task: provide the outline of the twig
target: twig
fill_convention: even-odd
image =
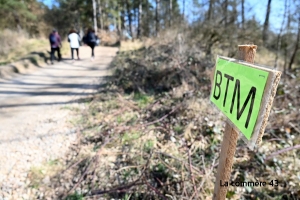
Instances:
[[[136,166],[126,166],[119,169],[115,171],[117,173],[123,170],[128,169],[135,168],[139,168],[142,166],[140,165]]]
[[[184,160],[178,158],[166,153],[162,152],[154,151],[154,153],[161,154],[169,157],[179,161],[185,164],[186,164],[188,163]],[[198,173],[199,175],[203,175],[200,173],[202,172],[198,170],[195,166],[191,165],[192,169]]]
[[[293,123],[289,122],[290,127],[291,125],[300,135],[300,131]]]
[[[153,187],[145,180],[144,179],[145,184],[151,189],[158,195],[162,198],[166,200],[168,199],[164,198],[166,197],[162,195],[157,189]]]
[[[157,123],[161,121],[177,110],[182,104],[181,102],[180,104],[175,107],[175,108],[165,115],[159,119],[156,120],[151,122],[145,123],[147,124],[142,124],[134,126],[124,126],[115,128],[115,130],[119,132],[120,133],[124,131],[133,129],[137,128],[136,129],[152,125],[153,124]]]
[[[170,166],[163,160],[160,158],[159,159],[167,168],[168,166],[168,170],[169,169],[176,173],[177,171]]]
[[[144,173],[150,162],[151,156],[152,158],[152,153],[151,153],[149,158],[144,166],[144,170],[143,168],[141,175],[136,180],[131,183],[126,185],[127,186],[121,186],[114,189],[109,190],[105,191],[99,190],[95,190],[91,191],[92,195],[97,195],[101,194],[110,193],[126,189],[127,187],[127,189],[133,186],[137,185],[141,185],[145,184],[143,182],[139,182],[139,179],[140,181]]]
[[[126,200],[130,200],[132,195],[132,193],[131,193]]]
[[[278,138],[273,138],[266,141],[269,141],[267,142],[276,141],[282,141],[282,139]]]
[[[176,107],[171,110],[173,111],[171,111],[159,119],[155,120],[155,121],[144,124],[143,126],[147,126],[157,123],[161,121],[177,110],[182,104],[180,102],[180,104],[176,106]]]
[[[78,181],[71,189],[71,190],[68,191],[62,199],[65,199],[67,196],[68,195],[74,190],[75,190],[82,181],[85,176],[88,172],[92,163],[96,160],[97,156],[99,156],[102,150],[111,140],[115,138],[114,136],[113,138],[107,139],[106,140],[103,144],[101,148],[100,148],[95,156],[93,156],[86,168]]]
[[[153,130],[161,130],[166,132],[167,134],[168,132],[169,131],[165,128],[160,126],[157,126],[150,129],[147,129],[147,133],[148,133]]]
[[[149,105],[145,108],[143,109],[146,110],[147,110],[154,107],[161,102],[159,101],[161,100],[158,100],[153,103]]]
[[[197,191],[197,187],[196,186],[194,177],[192,171],[192,166],[191,162],[190,149],[188,151],[189,168],[190,173],[192,181],[192,182],[194,189],[194,193],[196,193],[197,197],[196,195],[197,199],[199,199],[199,195]]]
[[[166,186],[164,184],[159,178],[155,177],[155,179],[159,182],[161,186]]]
[[[214,159],[211,167],[209,173],[204,173],[206,174],[205,177],[211,176],[209,175],[211,174],[213,170],[215,165],[216,157]],[[197,187],[197,192],[201,190],[203,186],[205,179],[204,177],[203,177],[201,182],[198,188]],[[203,165],[205,169],[205,165],[203,156],[202,155]],[[192,196],[191,198],[192,200],[195,194],[195,191],[193,195]]]
[[[128,107],[123,107],[122,109],[118,110],[110,115],[113,117],[116,116],[122,113],[123,113],[128,110]]]
[[[172,196],[168,194],[164,195],[168,197],[169,197],[173,200],[174,200],[173,196]],[[175,199],[176,199],[176,198],[175,197]]]
[[[87,160],[87,158],[83,158],[85,159],[82,159],[76,162],[65,169],[61,174],[65,173],[66,171],[72,168],[80,163],[85,160]]]
[[[177,64],[179,69],[183,68],[180,66],[180,62],[178,61],[179,60],[174,57],[171,57],[172,60],[176,61],[176,65]]]
[[[300,148],[300,144],[298,145],[296,145],[291,147],[285,148],[283,149],[273,153],[269,155],[266,159],[267,160],[268,160],[282,153],[284,153],[291,150],[299,149]]]
[[[118,187],[108,190],[95,190],[91,191],[91,195],[87,196],[89,197],[97,195],[100,195],[110,193],[116,193],[123,192],[129,189],[134,186],[140,185],[144,185],[144,183],[143,182],[139,182],[135,181],[133,182],[123,186]]]
[[[77,183],[71,188],[72,189],[68,191],[62,199],[64,199],[74,190],[75,190],[82,181],[84,177],[88,172],[91,165],[91,162],[92,164],[95,158],[94,156],[90,161],[90,162],[85,169],[83,174],[81,176]]]
[[[157,151],[154,151],[154,153],[159,154],[165,155],[166,156],[177,160],[182,162],[186,162],[185,161],[179,158],[178,158],[166,153]]]
[[[95,159],[95,164],[96,162],[94,169],[93,173],[94,171],[93,176],[90,182],[93,183],[94,180],[96,175],[96,170],[98,167],[98,163],[99,155],[97,155]]]
[[[121,102],[126,104],[126,106],[127,106],[134,110],[139,110],[139,107],[134,104],[133,102],[127,100],[123,100],[125,99],[118,93],[117,95],[118,95],[119,102],[120,100]]]

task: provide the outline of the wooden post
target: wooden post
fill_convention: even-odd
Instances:
[[[239,134],[235,130],[230,124],[231,123],[226,122],[225,130],[222,143],[221,146],[221,150],[217,172],[215,185],[214,189],[213,200],[225,200],[227,192],[228,187],[221,186],[221,182],[223,186],[227,181],[229,184],[234,158],[234,156],[236,149],[237,142]],[[242,60],[250,63],[254,63],[254,59],[256,52],[257,46],[255,45],[240,45],[238,46],[239,52],[239,60]]]

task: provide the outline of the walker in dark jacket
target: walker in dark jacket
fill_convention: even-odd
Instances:
[[[49,40],[51,48],[51,63],[53,64],[54,57],[55,51],[57,51],[58,57],[59,62],[61,59],[60,46],[61,48],[61,39],[57,31],[56,32],[55,28],[49,36]]]
[[[87,33],[83,38],[83,42],[89,46],[91,48],[92,52],[92,60],[93,60],[95,56],[94,53],[94,49],[97,44],[98,37],[97,36],[95,33],[96,32],[92,29],[89,29]]]

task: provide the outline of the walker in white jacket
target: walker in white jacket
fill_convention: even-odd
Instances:
[[[80,40],[81,40],[80,36],[76,33],[72,33],[68,35],[68,40],[70,44],[71,50],[72,59],[73,61],[74,57],[73,51],[76,50],[78,61],[80,58],[79,59],[79,54]]]

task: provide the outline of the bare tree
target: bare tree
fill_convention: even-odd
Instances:
[[[123,38],[123,31],[121,30],[125,30],[125,10],[126,0],[119,0],[119,4],[120,16],[119,29],[120,27],[119,31],[120,29],[120,36],[122,40]]]
[[[140,37],[142,33],[142,0],[139,0],[139,4],[138,15],[138,26],[137,37]]]
[[[172,25],[172,19],[173,5],[172,6],[173,0],[168,0],[170,1],[169,4],[169,27],[173,26]]]
[[[159,25],[160,20],[159,19],[160,5],[160,0],[156,0],[156,10],[155,14],[156,26],[156,36],[158,36],[159,29],[160,23]]]
[[[228,0],[224,0],[223,8],[224,22],[225,28],[227,24],[227,14],[228,4]]]
[[[96,9],[96,0],[92,0],[93,2],[93,15],[94,29],[97,34],[97,23],[96,12],[97,14]]]
[[[128,22],[129,28],[130,36],[133,37],[132,26],[132,18],[131,7],[129,1],[130,0],[126,0],[126,4],[127,12]]]
[[[292,17],[290,11],[291,11],[290,8],[290,0],[289,0],[289,4],[288,8],[287,12],[288,10],[287,17],[287,22],[285,30],[286,34],[285,32],[285,39],[290,33],[291,23],[291,19]],[[288,59],[288,46],[289,46],[287,41],[285,41],[284,44],[284,67],[283,65],[284,69],[284,74],[286,71],[286,70]]]
[[[271,1],[273,0],[268,0],[267,9],[265,20],[263,29],[263,33],[262,38],[265,45],[267,38],[267,37],[269,26],[269,18],[271,10]]]
[[[183,0],[182,5],[183,3],[183,14],[182,15],[184,20],[185,14],[185,0]]]
[[[121,39],[122,37],[122,24],[121,15],[122,15],[121,11],[122,9],[120,1],[117,2],[118,16],[118,33],[120,37]]]
[[[287,0],[285,0],[284,9],[284,14],[282,22],[278,36],[277,41],[277,50],[275,58],[275,62],[274,67],[276,70],[278,63],[278,59],[281,46],[282,35],[283,29],[285,22],[287,10]]]
[[[103,26],[103,20],[102,9],[101,0],[98,0],[98,7],[99,17],[100,25],[100,29],[101,29],[105,28]]]
[[[244,26],[245,19],[244,12],[244,5],[245,1],[244,3],[245,0],[242,0],[241,3],[242,9],[241,7],[241,11],[242,25],[242,29],[246,28]]]
[[[209,7],[207,16],[207,20],[209,20],[209,21],[213,19],[213,10],[214,0],[209,0]]]
[[[290,71],[292,68],[292,66],[298,50],[299,49],[300,33],[300,14],[297,15],[299,15],[298,18],[298,26],[297,37],[295,47],[292,55],[290,61],[288,68]]]

